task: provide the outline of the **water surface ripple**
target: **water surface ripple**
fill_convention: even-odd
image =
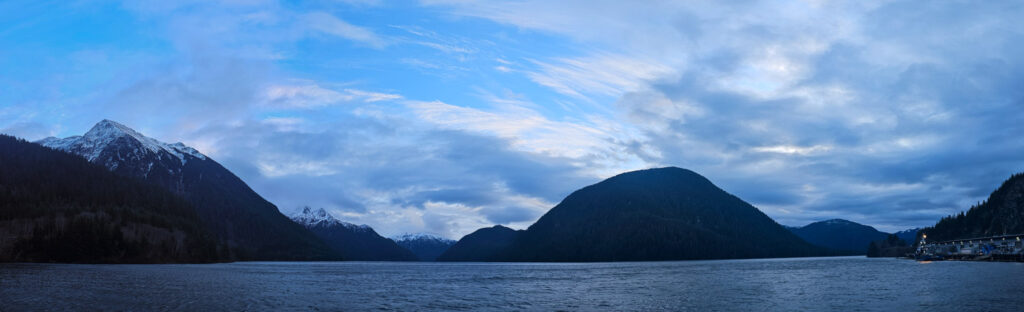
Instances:
[[[431,310],[498,311],[519,310],[560,311],[649,311],[656,310],[689,311],[1020,311],[1024,308],[1024,263],[925,262],[894,259],[869,259],[861,257],[816,258],[624,263],[407,263],[385,262],[253,262],[195,265],[81,265],[59,264],[0,264],[0,311],[63,310],[174,310],[178,311],[303,310],[339,311],[390,310],[426,311]]]

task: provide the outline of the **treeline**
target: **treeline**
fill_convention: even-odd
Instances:
[[[1024,172],[1013,175],[991,194],[988,199],[971,207],[967,212],[962,212],[942,218],[935,226],[923,229],[918,233],[926,233],[928,241],[938,241],[1009,234],[1024,233]]]
[[[50,149],[9,136],[0,135],[0,261],[109,263],[196,262],[222,261],[231,259],[231,252],[202,228],[194,208],[181,198],[159,187],[128,177],[117,175],[78,156]]]
[[[867,251],[867,257],[901,257],[913,251],[913,247],[903,240],[894,234],[889,234],[885,240],[873,241],[869,244]]]

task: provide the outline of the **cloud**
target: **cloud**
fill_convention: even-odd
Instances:
[[[223,55],[213,51],[197,50],[191,58],[176,61],[154,67],[148,75],[128,82],[100,100],[99,109],[92,117],[94,123],[98,117],[129,121],[133,124],[148,125],[143,129],[138,130],[157,135],[175,135],[183,132],[155,132],[151,130],[168,129],[170,124],[180,129],[195,129],[211,122],[236,122],[247,117],[252,104],[257,102],[261,86],[268,78],[267,64]]]
[[[316,84],[308,83],[310,84],[290,85],[270,85],[265,88],[264,97],[266,105],[279,108],[314,108],[340,104],[357,101],[369,103],[381,101],[397,100],[403,97],[396,94],[381,93],[348,88],[340,90],[335,90],[322,87]]]
[[[36,122],[18,122],[10,125],[4,128],[0,128],[0,134],[10,135],[29,140],[37,140],[55,135],[50,126]]]
[[[578,119],[560,121],[547,118],[529,107],[532,103],[489,96],[485,96],[489,102],[498,106],[489,110],[462,107],[436,101],[432,102],[409,101],[405,104],[418,119],[444,129],[453,129],[494,136],[509,141],[512,148],[520,151],[563,158],[596,177],[606,177],[623,172],[623,168],[640,169],[648,167],[642,159],[632,154],[629,144],[643,139],[633,127],[621,125],[596,115],[588,116]]]
[[[807,147],[787,145],[777,145],[773,146],[765,146],[752,148],[757,152],[776,153],[794,155],[806,155],[814,153],[824,152],[831,150],[831,146],[821,145],[816,145]]]
[[[699,171],[731,192],[748,199],[785,224],[800,224],[823,218],[849,218],[889,230],[928,225],[943,215],[954,213],[983,198],[1005,178],[1024,169],[1023,144],[1009,137],[1024,130],[1021,113],[1024,91],[1018,87],[1024,80],[1024,65],[1017,56],[1024,47],[1024,28],[1013,20],[1021,9],[999,3],[982,5],[899,1],[872,1],[852,3],[812,2],[746,2],[742,4],[656,1],[642,6],[616,2],[491,1],[487,2],[427,1],[428,5],[449,8],[454,15],[476,17],[568,39],[586,48],[573,55],[561,55],[535,61],[538,69],[527,74],[534,82],[572,96],[621,94],[615,104],[624,120],[641,130],[634,153],[649,163],[678,165]],[[633,64],[618,72],[606,64]],[[613,61],[595,61],[614,54]]]
[[[338,0],[338,2],[340,2],[355,6],[380,6],[384,4],[384,1],[380,0]]]
[[[345,89],[344,91],[356,98],[359,98],[366,102],[370,103],[374,102],[383,101],[395,100],[402,99],[401,95],[385,93],[366,91],[354,89]]]
[[[493,222],[523,227],[571,191],[622,171],[668,165],[691,168],[782,222],[794,225],[838,216],[892,231],[930,224],[940,217],[969,207],[1022,167],[1024,109],[1024,25],[1015,21],[1021,13],[1015,3],[759,1],[726,2],[650,1],[640,5],[619,1],[423,1],[419,4],[360,1],[298,5],[261,1],[126,2],[122,8],[79,11],[80,7],[55,5],[0,37],[6,62],[0,61],[2,131],[28,136],[80,134],[102,117],[120,120],[164,141],[184,141],[223,163],[284,210],[306,205],[327,208],[351,222],[370,224],[385,234],[425,231],[456,237]],[[41,26],[48,20],[65,23],[54,29],[82,29],[95,35],[72,39]],[[82,19],[112,22],[110,29],[95,29]]]
[[[426,231],[458,238],[480,227],[497,223],[523,228],[575,188],[598,180],[586,166],[594,156],[580,153],[595,145],[611,148],[609,130],[550,119],[535,111],[523,108],[531,103],[491,99],[504,107],[498,112],[481,109],[465,109],[449,104],[408,100],[395,92],[372,91],[367,81],[342,82],[307,78],[285,70],[278,64],[293,56],[288,47],[304,37],[304,15],[286,10],[265,12],[262,6],[218,7],[214,4],[196,4],[144,12],[173,34],[171,54],[132,66],[130,74],[114,75],[84,108],[77,110],[66,135],[82,133],[100,119],[109,118],[138,126],[137,130],[164,141],[182,141],[221,162],[285,212],[300,206],[326,207],[351,222],[370,224],[383,234]],[[556,136],[578,140],[581,148],[577,151],[555,145]],[[245,18],[206,19],[238,10]],[[336,26],[333,19],[312,13],[314,18]],[[8,110],[13,114],[32,120],[20,110]],[[213,36],[195,31],[208,26]],[[264,57],[255,50],[286,57]]]
[[[615,55],[597,55],[581,58],[562,58],[549,62],[533,60],[540,69],[527,74],[534,82],[551,88],[560,93],[582,98],[587,98],[591,95],[618,96],[627,91],[632,91],[640,88],[651,80],[663,78],[673,72],[669,67],[658,62]]]
[[[386,40],[368,29],[350,24],[330,14],[323,12],[306,13],[302,18],[308,27],[312,30],[331,35],[363,43],[375,48],[381,48],[389,44]]]
[[[248,122],[228,127],[206,127],[194,136],[211,140],[220,148],[215,158],[245,180],[258,192],[280,206],[286,212],[305,205],[328,208],[346,216],[346,221],[369,224],[384,234],[420,231],[440,233],[456,238],[484,225],[498,223],[522,227],[538,217],[577,186],[597,181],[564,159],[514,150],[509,141],[462,131],[424,128],[415,121],[344,114],[340,118],[323,124],[307,121],[298,126],[280,127],[278,122]],[[439,223],[425,219],[449,214],[453,211],[460,211],[458,218]]]

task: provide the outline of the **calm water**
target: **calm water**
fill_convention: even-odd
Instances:
[[[806,310],[999,311],[1024,311],[1024,263],[915,262],[905,259],[825,258],[629,263],[563,264],[333,263],[297,263],[267,262],[200,265],[106,265],[0,264],[0,311],[47,310],[407,310],[617,310],[696,310]]]

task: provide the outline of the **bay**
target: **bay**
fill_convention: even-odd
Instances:
[[[1024,263],[934,262],[854,257],[698,261],[597,263],[413,263],[391,262],[248,262],[215,264],[118,265],[43,264],[0,264],[0,311],[69,310],[208,311],[318,310],[323,311],[401,310],[414,311],[505,311],[514,310],[537,311],[888,311],[1019,311],[1024,305]]]

